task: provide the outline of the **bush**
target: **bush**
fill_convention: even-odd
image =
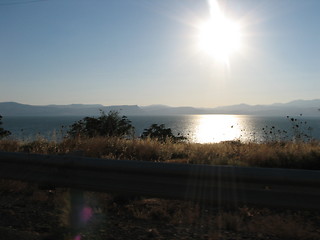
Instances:
[[[90,138],[102,136],[103,137],[128,137],[134,135],[134,128],[131,123],[126,116],[119,116],[119,113],[115,111],[110,111],[107,116],[101,109],[100,111],[101,115],[97,118],[93,117],[86,117],[70,126],[70,129],[67,134],[71,137],[88,137]]]
[[[0,127],[0,135],[0,139],[8,136],[11,135],[11,132],[7,130],[4,130],[4,129]],[[2,121],[1,120],[2,120],[2,116],[0,114],[0,126],[2,125]]]
[[[175,142],[183,141],[186,140],[186,137],[182,136],[174,136],[172,132],[171,128],[165,128],[165,125],[163,124],[160,125],[156,124],[152,124],[148,129],[144,129],[144,131],[141,136],[142,139],[150,138],[152,139],[156,139],[161,142],[166,142],[167,140]]]

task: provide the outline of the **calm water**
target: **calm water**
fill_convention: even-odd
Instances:
[[[255,141],[259,142],[274,139],[291,139],[301,133],[316,139],[320,139],[320,117],[305,117],[301,116],[295,117],[296,121],[286,117],[266,117],[242,115],[182,115],[177,116],[128,116],[136,130],[136,136],[140,136],[144,129],[149,127],[152,123],[163,124],[168,128],[172,128],[174,135],[180,134],[187,137],[192,142],[206,143],[209,142],[217,142],[230,140]],[[12,137],[24,140],[32,140],[40,136],[50,140],[60,140],[66,133],[69,126],[76,121],[82,119],[82,117],[66,117],[4,117],[2,127],[12,132]]]

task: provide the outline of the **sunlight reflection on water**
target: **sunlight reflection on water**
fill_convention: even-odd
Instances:
[[[241,135],[241,117],[234,115],[199,115],[195,117],[197,122],[195,125],[193,141],[199,143],[216,142],[232,140],[239,139]]]

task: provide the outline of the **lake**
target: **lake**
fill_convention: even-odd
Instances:
[[[155,123],[158,124],[165,124],[166,128],[171,128],[175,135],[179,134],[187,137],[190,142],[207,143],[234,140],[251,141],[260,142],[270,140],[289,140],[295,137],[300,136],[307,140],[311,138],[320,140],[320,117],[306,117],[302,116],[290,117],[268,117],[245,115],[173,115],[171,116],[128,116],[135,128],[136,132],[136,136],[140,136],[144,129]],[[69,126],[84,117],[66,116],[60,117],[4,117],[2,127],[12,132],[11,138],[26,140],[33,140],[40,136],[49,140],[61,140],[66,133]]]

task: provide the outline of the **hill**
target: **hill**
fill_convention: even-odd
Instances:
[[[90,105],[82,104],[60,105],[53,105],[41,106],[29,105],[12,102],[4,102],[0,104],[0,114],[4,116],[94,116],[99,115],[100,110],[107,112],[111,110],[115,110],[124,115],[132,115],[143,114],[141,108],[136,105],[129,105],[109,106],[105,106],[96,104]]]
[[[286,116],[284,115],[295,116],[302,114],[305,116],[320,116],[320,99],[313,100],[297,100],[286,103],[276,103],[269,105],[253,105],[243,104],[224,106],[213,108],[196,108],[187,106],[183,107],[173,107],[162,105],[139,106],[137,105],[121,105],[105,106],[98,104],[81,104],[59,105],[49,105],[43,106],[29,105],[13,102],[4,102],[0,103],[0,115],[7,116],[98,116],[100,110],[107,112],[111,110],[117,111],[123,115],[176,115],[199,114],[226,114],[272,116]]]

